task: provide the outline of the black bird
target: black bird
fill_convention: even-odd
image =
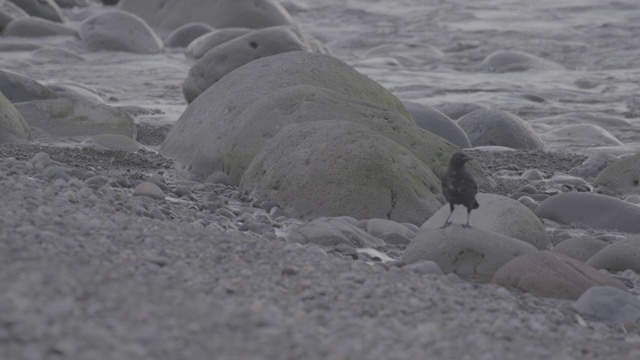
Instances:
[[[480,207],[475,197],[478,191],[477,185],[471,174],[466,171],[464,167],[465,163],[473,158],[462,152],[457,152],[451,157],[448,169],[441,179],[442,192],[445,198],[449,203],[451,211],[444,224],[441,228],[445,228],[451,223],[449,220],[454,210],[454,205],[459,204],[464,205],[467,209],[467,223],[463,227],[470,227],[469,220],[471,210]]]

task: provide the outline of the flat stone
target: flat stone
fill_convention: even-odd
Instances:
[[[594,268],[579,261],[558,253],[547,251],[540,251],[516,258],[500,268],[493,277],[492,282],[508,288],[513,288],[539,296],[569,299],[573,300],[577,299],[592,286],[603,285],[613,286],[625,290],[624,284],[618,280],[602,273]]]

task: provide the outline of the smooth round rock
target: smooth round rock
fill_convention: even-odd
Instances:
[[[254,31],[254,29],[244,28],[225,28],[221,29],[216,29],[206,34],[199,37],[191,42],[187,47],[185,54],[189,57],[195,59],[199,59],[207,53],[211,49],[226,42]]]
[[[595,269],[579,261],[561,254],[548,251],[540,251],[523,256],[514,259],[503,266],[494,274],[492,282],[508,288],[513,288],[540,296],[576,300],[592,286],[604,285],[611,286],[621,289],[625,289],[624,284],[618,280],[602,273]]]
[[[163,48],[163,42],[149,26],[138,16],[122,11],[110,11],[95,15],[85,20],[80,24],[79,31],[79,36],[86,47],[91,51],[119,51],[143,54],[152,54],[160,52]]]
[[[140,16],[153,26],[171,31],[182,25],[193,22],[202,22],[210,25],[215,28],[237,27],[254,28],[263,28],[282,25],[290,25],[294,23],[288,12],[275,0],[182,0],[178,1],[150,0],[143,1],[137,0],[121,0],[117,8]]]
[[[219,171],[215,171],[217,172],[214,172],[206,178],[205,183],[221,184],[226,185],[232,185],[232,183],[229,177],[226,173]]]
[[[254,31],[228,41],[210,50],[192,66],[183,85],[183,92],[187,101],[191,102],[200,94],[227,74],[236,69],[256,59],[293,51],[306,51],[327,54],[328,50],[316,40],[296,27],[288,26],[279,26]]]
[[[157,200],[165,200],[165,194],[160,187],[153,183],[149,182],[142,182],[137,186],[133,192],[133,196],[142,196],[151,198]]]
[[[418,126],[443,138],[462,149],[471,147],[471,144],[464,130],[445,115],[436,109],[426,105],[410,101],[403,101],[404,105],[415,121]]]
[[[492,53],[483,60],[482,65],[489,71],[500,73],[510,72],[533,71],[567,70],[564,66],[541,58],[531,54],[519,51],[511,50],[502,50]]]
[[[4,27],[15,19],[24,18],[30,16],[26,12],[12,2],[8,0],[0,0],[0,31],[2,31]]]
[[[361,125],[346,121],[337,121],[326,120],[286,126],[257,154],[245,172],[240,182],[240,187],[253,190],[254,196],[279,203],[287,214],[303,219],[321,216],[336,216],[347,215],[358,219],[375,218],[386,218],[397,222],[422,223],[441,206],[439,180],[428,167],[403,146]]]
[[[568,225],[575,224],[601,229],[617,230],[623,232],[640,233],[640,207],[616,198],[599,194],[579,192],[568,192],[559,194],[542,201],[536,210],[536,214],[540,217]]]
[[[637,154],[621,158],[601,171],[597,176],[594,182],[594,185],[599,188],[615,194],[622,194],[626,195],[633,194],[640,194],[640,154]]]
[[[25,102],[26,101],[44,99],[54,99],[58,97],[55,93],[43,85],[31,78],[20,74],[4,70],[0,70],[0,91],[7,99],[13,103]]]
[[[88,138],[83,141],[81,145],[88,147],[105,150],[110,150],[130,152],[134,153],[141,149],[145,149],[143,145],[136,141],[131,137],[117,134],[100,134]]]
[[[571,175],[581,177],[586,179],[590,178],[594,178],[604,169],[618,160],[618,157],[613,155],[601,153],[597,153],[592,155],[591,155],[580,165],[570,169],[568,173]]]
[[[448,117],[453,120],[457,120],[463,116],[474,111],[479,110],[486,110],[487,108],[481,105],[473,103],[446,102],[446,103],[437,104],[433,107]]]
[[[605,247],[588,259],[586,263],[598,269],[605,269],[609,271],[616,272],[628,270],[632,270],[637,273],[640,273],[640,237],[634,237],[617,241]]]
[[[640,299],[626,291],[615,287],[607,286],[593,286],[586,291],[572,306],[577,312],[584,316],[588,316],[607,323],[624,324],[636,324],[640,323]]]
[[[620,146],[624,144],[612,134],[603,128],[599,126],[591,124],[576,124],[558,128],[540,135],[550,149],[559,148],[564,148],[568,146],[579,147],[614,146]]]
[[[581,236],[577,237],[572,237],[561,242],[552,249],[552,251],[559,253],[583,262],[587,262],[591,257],[610,244],[606,241],[588,236]]]
[[[288,241],[303,244],[313,244],[332,247],[344,244],[358,248],[370,248],[384,245],[383,241],[373,236],[351,224],[340,217],[336,218],[320,217],[291,230],[286,237]]]
[[[187,47],[191,42],[197,38],[214,30],[214,28],[207,24],[203,23],[189,23],[184,25],[183,25],[171,32],[166,38],[164,42],[165,46],[173,48],[180,47]]]
[[[33,136],[29,127],[22,116],[19,112],[4,95],[0,91],[0,144],[10,144],[26,142],[33,140]]]
[[[115,134],[127,136],[133,140],[136,136],[136,129],[135,120],[125,111],[102,104],[61,98],[49,100],[37,100],[19,103],[15,105],[31,128],[35,138],[62,139],[73,139],[77,141],[82,141],[91,136],[105,134]]]
[[[536,133],[534,129],[524,120],[510,113],[497,110],[477,110],[460,118],[458,124],[466,133],[470,141],[472,146],[502,146],[515,149],[540,150],[544,148],[544,143]]]
[[[27,13],[32,16],[46,19],[52,21],[61,23],[64,22],[64,17],[60,9],[56,3],[52,0],[10,0],[15,4],[21,8]]]
[[[517,201],[508,197],[495,194],[480,193],[476,197],[480,207],[471,212],[470,223],[474,227],[497,233],[529,243],[539,250],[549,249],[551,245],[549,237],[542,222],[530,209]],[[421,230],[429,228],[439,228],[443,225],[450,212],[449,205],[445,204],[430,218],[421,226]],[[466,224],[467,212],[466,207],[457,205],[450,220],[456,223]]]
[[[288,52],[253,61],[229,74],[209,88],[190,104],[171,129],[160,149],[162,155],[173,159],[198,177],[205,178],[214,171],[224,171],[227,154],[224,150],[227,145],[227,138],[233,129],[237,117],[254,103],[284,88],[299,85],[309,85],[333,90],[358,99],[375,103],[380,107],[399,114],[409,116],[401,102],[387,90],[369,78],[361,74],[345,63],[331,56],[306,52]],[[261,117],[253,120],[261,121]]]
[[[522,241],[476,227],[466,228],[458,224],[453,224],[444,229],[438,228],[422,228],[413,240],[406,248],[402,258],[405,263],[410,264],[426,260],[433,261],[438,264],[444,273],[449,273],[453,272],[464,277],[470,276],[487,282],[498,269],[516,257],[535,252],[535,247]]]
[[[4,36],[29,37],[60,36],[77,36],[78,34],[76,30],[56,22],[50,20],[34,17],[28,17],[16,19],[4,27],[2,34]]]

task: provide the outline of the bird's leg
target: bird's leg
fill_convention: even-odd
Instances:
[[[464,225],[462,226],[468,228],[471,227],[469,223],[470,221],[470,216],[471,208],[467,208],[467,214],[468,212],[467,221],[466,225]]]
[[[451,224],[451,222],[449,220],[452,214],[454,209],[454,205],[452,204],[450,204],[450,213],[445,222],[444,225],[439,228],[443,229],[447,227],[447,226]]]

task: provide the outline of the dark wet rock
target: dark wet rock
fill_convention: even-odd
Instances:
[[[540,250],[544,250],[550,248],[550,240],[540,219],[529,209],[515,200],[501,195],[480,193],[476,198],[480,206],[471,213],[471,224],[473,229],[478,228],[501,234],[508,237],[515,238],[530,244]],[[443,225],[449,213],[449,206],[445,205],[421,226],[421,230],[438,228]],[[455,223],[466,223],[466,210],[463,206],[455,209],[451,221]]]
[[[586,291],[572,306],[579,314],[590,317],[603,322],[626,325],[627,324],[632,324],[636,327],[640,322],[640,301],[637,296],[618,288],[609,286],[593,286]]]
[[[189,23],[179,27],[171,32],[166,38],[164,42],[165,46],[170,48],[183,47],[187,47],[191,42],[197,38],[214,30],[214,28],[204,23]]]
[[[160,150],[163,155],[176,160],[195,175],[204,178],[214,171],[221,171],[225,168],[227,140],[235,125],[236,118],[253,104],[267,96],[287,87],[299,85],[309,85],[336,91],[348,96],[375,103],[380,107],[401,115],[407,114],[401,102],[390,93],[372,80],[362,75],[342,61],[327,55],[303,52],[288,52],[253,61],[226,76],[198,97],[185,111],[172,128]],[[307,71],[311,67],[315,68],[314,72]],[[218,120],[210,121],[213,117]]]
[[[567,193],[561,193],[544,200],[536,210],[536,215],[554,221],[569,225],[579,225],[602,229],[607,229],[635,233],[640,233],[640,223],[636,220],[640,218],[640,207],[616,198],[599,194],[579,192],[569,192]]]
[[[482,63],[485,68],[490,71],[500,73],[511,72],[532,71],[566,70],[562,65],[541,58],[531,54],[519,51],[509,50],[501,50],[493,53],[486,57]]]
[[[254,31],[230,40],[210,50],[193,65],[183,85],[183,92],[188,102],[192,102],[197,96],[230,72],[254,60],[282,53],[294,51],[303,51],[327,54],[328,50],[320,43],[312,37],[293,26],[279,26]]]
[[[34,17],[29,17],[25,18],[16,19],[3,28],[2,35],[6,36],[27,37],[60,36],[77,36],[78,34],[76,30],[56,22],[50,20]]]
[[[105,134],[118,134],[134,139],[136,134],[135,120],[124,111],[106,105],[67,99],[53,99],[51,100],[37,100],[19,103],[15,105],[31,128],[35,138],[64,139],[74,139],[78,141],[82,141],[91,136]]]
[[[55,93],[43,85],[31,78],[20,74],[8,71],[0,70],[0,91],[7,99],[13,103],[25,102],[26,101],[42,99],[54,99],[58,97]]]
[[[27,13],[32,16],[42,18],[59,23],[64,22],[64,17],[60,9],[54,0],[10,0],[21,8]]]
[[[364,247],[373,247],[385,245],[383,241],[372,236],[347,221],[343,217],[333,218],[320,217],[291,230],[287,236],[288,241],[304,244],[313,244],[331,247],[343,244],[361,248]]]
[[[460,103],[449,102],[445,103],[438,104],[434,106],[437,110],[441,112],[451,119],[456,120],[467,114],[477,110],[486,110],[486,107],[478,104],[472,103]]]
[[[404,105],[415,121],[418,126],[439,136],[454,144],[460,148],[468,148],[472,146],[465,132],[458,125],[445,115],[436,109],[426,105],[410,101],[403,101]]]
[[[610,244],[606,241],[589,236],[577,236],[579,237],[574,237],[564,240],[554,247],[552,251],[559,253],[583,262],[587,262],[591,257]]]
[[[150,0],[146,1],[132,0],[123,0],[118,4],[119,9],[139,15],[152,25],[167,30],[173,30],[184,24],[192,22],[204,22],[215,28],[237,27],[256,28],[262,28],[283,25],[292,25],[293,21],[287,11],[276,0],[262,0],[258,2],[251,0],[221,0],[217,1],[203,0],[182,0],[178,2],[167,2],[163,0]]]
[[[605,247],[588,259],[586,263],[598,269],[605,269],[614,272],[630,270],[640,273],[640,237],[633,237],[631,238],[617,241]]]
[[[477,277],[479,280],[488,281],[498,269],[516,257],[531,253],[536,251],[535,247],[520,240],[475,227],[466,228],[458,224],[453,224],[445,228],[427,228],[421,229],[411,243],[407,247],[402,258],[405,263],[410,264],[426,260],[433,261],[438,264],[444,273],[453,272],[461,276]]]
[[[538,150],[544,148],[544,144],[533,128],[525,121],[513,114],[507,112],[496,110],[477,110],[460,118],[458,124],[466,133],[469,138],[472,146],[503,146],[515,149],[521,149]]]
[[[189,57],[196,59],[199,59],[207,53],[211,49],[226,42],[254,31],[254,29],[244,28],[225,28],[221,29],[216,29],[206,34],[199,37],[191,42],[187,47],[185,54]]]
[[[19,143],[33,140],[33,137],[30,128],[22,116],[19,112],[4,95],[0,91],[0,144],[6,144]]]
[[[513,288],[540,296],[571,299],[577,299],[592,286],[604,285],[611,286],[621,289],[625,289],[624,284],[617,279],[601,273],[594,268],[574,259],[561,254],[548,251],[540,251],[516,258],[500,268],[493,277],[492,282],[508,288]]]
[[[162,41],[150,27],[138,16],[122,11],[111,11],[95,15],[85,20],[80,24],[79,31],[79,36],[86,47],[91,51],[120,51],[144,54],[152,54],[160,52],[164,47]]]
[[[636,154],[621,158],[604,169],[598,174],[594,182],[594,186],[598,187],[599,189],[610,193],[627,195],[632,194],[640,194],[640,154]]]
[[[11,22],[16,19],[23,18],[29,16],[26,12],[12,2],[8,0],[0,0],[0,33],[5,26]]]
[[[240,183],[241,188],[252,189],[256,198],[272,200],[281,205],[287,214],[301,218],[347,215],[357,218],[387,218],[394,221],[420,224],[440,207],[438,179],[428,167],[401,145],[361,125],[346,121],[334,121],[326,120],[286,126],[257,154],[245,172]]]

